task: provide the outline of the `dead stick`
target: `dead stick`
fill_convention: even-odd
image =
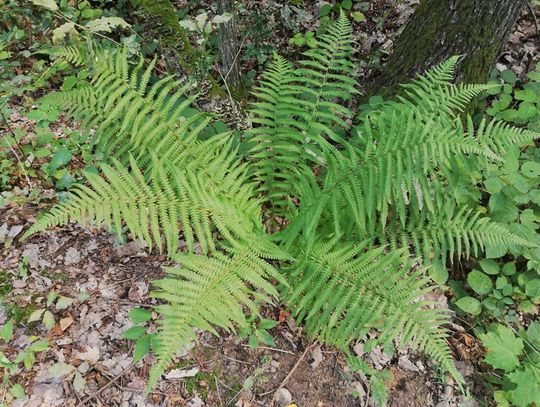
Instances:
[[[94,393],[95,394],[90,395],[78,404],[77,405],[76,407],[82,407],[88,402],[99,395],[101,393],[105,390],[111,386],[118,380],[132,369],[135,365],[135,363],[132,363],[131,365],[122,372],[109,381],[106,385],[103,386]]]
[[[282,388],[283,388],[300,364],[305,357],[308,351],[313,348],[313,346],[317,343],[315,342],[310,345],[306,347],[305,351],[303,353],[299,358],[291,370],[276,389],[262,394],[259,396],[264,396],[269,394],[273,392],[274,394],[273,399],[272,397],[271,405],[273,405],[276,395],[277,391],[278,391]]]

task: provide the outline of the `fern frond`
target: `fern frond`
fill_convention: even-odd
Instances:
[[[485,118],[481,121],[476,130],[475,129],[471,117],[468,120],[468,131],[470,134],[474,134],[479,143],[483,143],[493,150],[502,155],[506,152],[509,146],[521,146],[529,144],[535,140],[540,139],[540,133],[526,129],[518,128],[497,120],[491,120],[488,122]]]
[[[465,207],[454,213],[454,210],[448,210],[442,203],[437,203],[434,212],[420,212],[404,227],[398,222],[391,222],[386,229],[378,231],[377,236],[382,243],[388,244],[391,249],[412,247],[416,256],[428,264],[433,260],[440,260],[444,266],[449,258],[452,262],[455,257],[468,258],[472,255],[477,256],[488,246],[498,244],[530,247],[535,244],[511,232],[503,226],[493,222],[486,218],[481,216],[481,212]]]
[[[84,223],[89,222],[121,232],[124,223],[134,236],[147,244],[151,250],[154,245],[161,251],[165,247],[168,254],[172,255],[177,252],[181,230],[189,251],[195,252],[195,243],[199,244],[203,253],[216,251],[215,242],[214,227],[219,231],[221,238],[226,240],[233,246],[244,246],[246,241],[253,247],[254,253],[271,255],[269,251],[269,245],[261,230],[257,228],[258,210],[256,206],[236,205],[212,189],[206,189],[207,181],[203,174],[194,174],[179,169],[172,173],[166,172],[156,161],[150,176],[146,178],[138,167],[136,161],[131,158],[131,171],[118,162],[114,166],[102,165],[104,178],[92,173],[86,173],[88,185],[76,185],[65,201],[53,207],[49,213],[42,217],[26,232],[24,238],[44,229],[72,222]],[[241,202],[242,196],[245,192],[241,181],[229,179],[226,183],[232,196],[237,194],[237,201]],[[249,201],[250,196],[243,196],[245,201]],[[237,173],[240,180],[244,178],[241,173]]]
[[[336,130],[343,132],[351,126],[347,121],[353,116],[349,109],[338,102],[348,100],[357,92],[355,88],[356,81],[348,76],[355,68],[349,58],[354,51],[352,44],[352,27],[343,14],[335,23],[330,25],[327,32],[316,38],[320,46],[303,53],[303,59],[299,61],[301,68],[293,70],[292,65],[277,55],[254,94],[260,100],[254,104],[252,110],[254,127],[249,133],[255,145],[251,152],[251,157],[257,167],[256,178],[260,185],[260,192],[265,195],[265,199],[277,207],[280,215],[289,217],[289,213],[292,208],[290,198],[295,195],[298,177],[308,176],[311,172],[310,165],[326,165],[325,158],[327,152],[333,150],[333,142],[342,141],[343,137]]]
[[[100,151],[105,151],[125,164],[129,162],[129,156],[133,154],[142,164],[148,164],[151,160],[151,153],[172,155],[171,151],[190,150],[189,146],[198,144],[197,136],[204,131],[210,120],[204,114],[194,111],[190,106],[196,96],[185,94],[192,87],[185,82],[175,81],[170,77],[159,80],[149,88],[148,85],[155,60],[143,71],[142,58],[137,65],[133,66],[129,63],[126,49],[122,48],[111,54],[97,47],[95,51],[99,56],[93,66],[94,72],[90,86],[72,90],[52,93],[44,97],[43,101],[64,108],[72,116],[80,120],[85,128],[95,130],[92,142]]]
[[[366,251],[367,241],[359,245],[352,245],[335,238],[325,243],[319,239],[311,251],[288,269],[289,283],[294,288],[285,291],[284,298],[288,299],[290,309],[298,320],[305,322],[308,334],[326,343],[347,349],[351,340],[364,336],[371,328],[379,331],[379,340],[386,345],[395,339],[401,347],[411,342],[419,349],[441,364],[443,368],[461,382],[461,377],[454,366],[451,352],[445,340],[446,330],[441,327],[449,321],[448,313],[438,308],[429,308],[422,297],[430,288],[428,279],[421,268],[414,271],[404,252],[399,250],[385,253],[384,246]]]
[[[172,257],[181,266],[166,268],[167,278],[153,282],[159,289],[152,296],[167,302],[156,307],[162,318],[159,323],[159,332],[156,351],[157,361],[152,367],[147,389],[151,389],[174,358],[175,354],[195,338],[194,329],[202,329],[218,335],[216,327],[231,331],[235,330],[235,325],[246,326],[243,307],[250,309],[251,315],[258,315],[259,304],[272,302],[279,295],[270,281],[277,280],[284,283],[283,277],[267,262],[258,258],[248,247],[241,250],[229,250],[225,252],[216,252],[213,257],[179,254]]]
[[[47,54],[54,59],[59,60],[64,60],[70,63],[75,66],[79,67],[87,65],[89,62],[88,54],[89,54],[88,50],[81,45],[76,46],[72,45],[68,45],[64,46],[54,46],[47,50]]]

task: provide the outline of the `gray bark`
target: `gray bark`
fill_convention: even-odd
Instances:
[[[382,74],[368,89],[369,94],[393,95],[397,89],[397,84],[407,82],[416,75],[442,62],[455,55],[464,55],[458,69],[457,80],[466,83],[484,83],[503,48],[512,29],[523,7],[527,4],[527,0],[423,0],[413,14],[398,38],[393,52]]]
[[[234,13],[234,0],[218,0],[218,14],[230,13],[233,17],[229,21],[219,25],[218,30],[218,34],[222,59],[223,75],[226,79],[228,83],[235,87],[240,83],[240,75],[238,61],[236,57],[238,52],[238,44]]]

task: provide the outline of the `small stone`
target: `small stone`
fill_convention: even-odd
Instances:
[[[281,388],[276,391],[274,399],[278,406],[283,407],[288,406],[292,401],[292,396],[290,392],[285,388]]]

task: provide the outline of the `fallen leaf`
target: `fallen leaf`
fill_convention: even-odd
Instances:
[[[72,304],[74,301],[74,299],[68,297],[62,296],[58,299],[58,300],[56,304],[56,309],[59,310],[65,309],[72,305]]]
[[[67,364],[63,362],[58,362],[48,368],[48,372],[51,378],[58,378],[66,375],[70,373],[74,370],[75,370],[74,366]]]
[[[196,376],[195,375],[199,372],[199,367],[194,367],[194,368],[186,370],[176,369],[174,369],[167,373],[165,377],[168,379],[177,379]]]
[[[100,352],[98,347],[86,346],[85,347],[85,351],[81,352],[77,351],[75,351],[73,357],[80,360],[89,362],[90,364],[94,364],[98,361],[100,356]]]
[[[73,382],[73,386],[75,390],[79,393],[86,387],[86,382],[79,372],[76,372]]]
[[[59,322],[61,330],[64,331],[71,326],[74,321],[72,317],[71,316],[67,316],[69,317],[62,318]]]

